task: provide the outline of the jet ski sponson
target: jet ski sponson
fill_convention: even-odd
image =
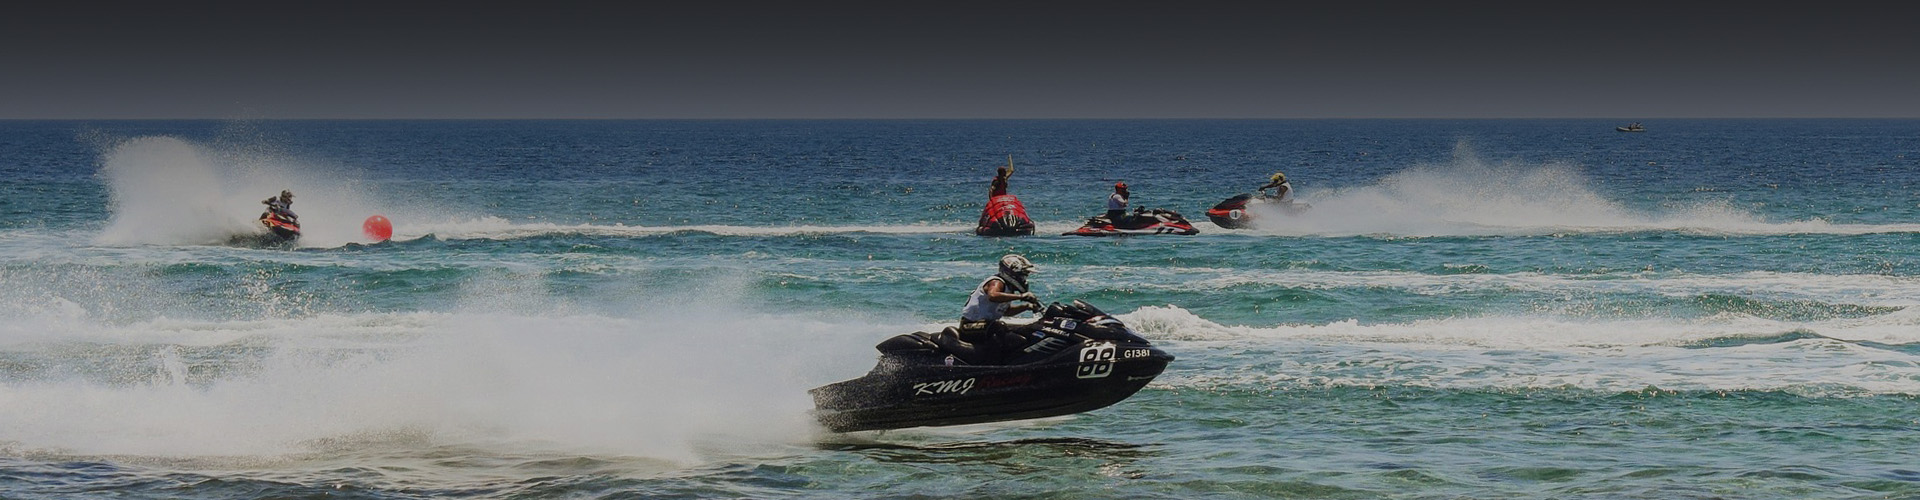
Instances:
[[[973,345],[959,339],[953,327],[938,333],[917,332],[895,336],[875,346],[882,353],[876,367],[863,377],[811,389],[816,404],[815,417],[831,431],[840,432],[970,424],[1049,417],[1084,412],[1107,407],[1134,394],[1161,373],[1175,357],[1156,348],[1113,317],[1079,300],[1068,306],[1053,302],[1033,324],[1013,326],[1000,339],[998,348]]]
[[[975,232],[981,236],[1015,236],[1030,235],[1034,233],[1035,227],[1018,198],[1010,194],[992,196],[983,210]]]

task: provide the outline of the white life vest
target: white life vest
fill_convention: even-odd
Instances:
[[[985,280],[973,291],[963,309],[961,317],[962,321],[982,321],[997,320],[1004,317],[1009,303],[1003,302],[994,302],[990,300],[985,289],[989,282],[1003,279],[996,275]]]

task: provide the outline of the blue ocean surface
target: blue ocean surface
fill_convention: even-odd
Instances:
[[[0,498],[1695,498],[1920,498],[1920,120],[1654,120],[1636,134],[1603,120],[1190,120],[845,121],[0,121]],[[1035,261],[1034,290],[1044,300],[1084,300],[1114,314],[1179,359],[1132,399],[1085,414],[1003,423],[833,435],[814,422],[807,389],[866,374],[886,337],[953,324],[969,291],[1009,252]],[[1195,221],[1198,236],[1061,237],[1102,210],[1112,183],[1125,181],[1137,206],[1172,209]],[[1204,217],[1208,206],[1253,189],[1283,170],[1310,212],[1262,215],[1257,229],[1223,229]],[[1040,229],[1034,237],[986,238],[971,234],[994,170],[1012,160],[1012,187]],[[293,249],[229,245],[234,235],[256,231],[261,199],[289,189],[307,233]],[[360,229],[371,214],[393,220],[394,239],[374,244]]]

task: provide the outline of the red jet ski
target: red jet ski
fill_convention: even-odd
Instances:
[[[1033,235],[1035,227],[1018,198],[1010,194],[992,196],[983,210],[975,232],[981,236],[1016,236]]]
[[[266,227],[273,237],[285,242],[292,242],[300,237],[301,231],[297,215],[287,210],[268,210],[262,214],[259,220]]]
[[[1112,221],[1104,214],[1090,218],[1085,225],[1062,235],[1093,236],[1158,235],[1164,234],[1183,235],[1192,235],[1200,232],[1189,221],[1176,212],[1164,209],[1146,209],[1142,207],[1135,210],[1133,214],[1124,217],[1119,221]]]
[[[1209,219],[1222,228],[1241,229],[1254,227],[1258,218],[1257,212],[1277,212],[1293,215],[1304,213],[1311,209],[1311,205],[1303,202],[1283,202],[1267,197],[1256,197],[1251,194],[1240,194],[1221,202],[1207,211]]]

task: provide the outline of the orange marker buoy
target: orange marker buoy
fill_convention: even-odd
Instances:
[[[380,215],[373,215],[365,220],[363,224],[363,230],[364,234],[378,242],[390,239],[393,231],[391,223],[388,219]]]

